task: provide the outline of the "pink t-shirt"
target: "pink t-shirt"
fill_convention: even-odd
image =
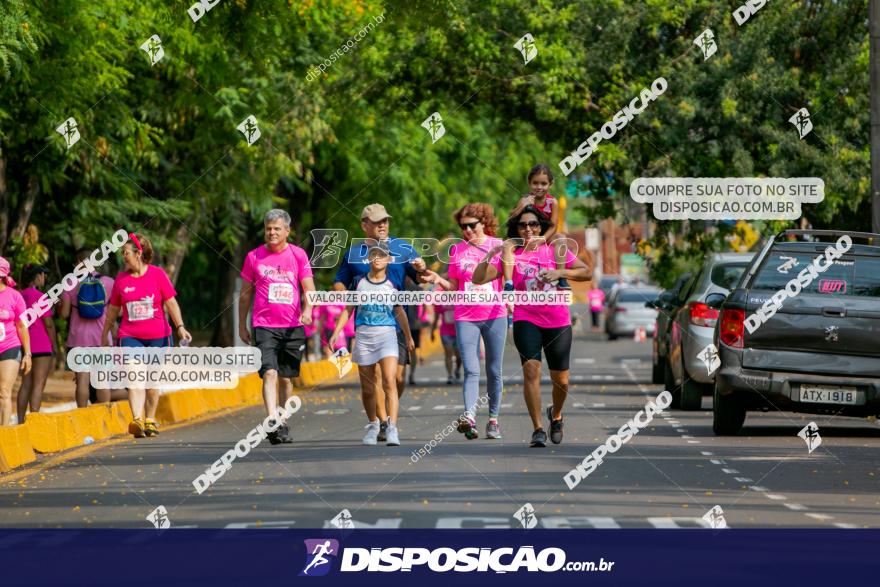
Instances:
[[[318,307],[323,326],[323,331],[321,337],[322,345],[327,345],[330,336],[335,328],[337,319],[345,309],[345,305],[327,305]],[[337,339],[333,351],[346,346],[346,340],[344,334]]]
[[[343,334],[348,338],[355,337],[355,325],[354,312],[351,312],[348,320],[345,325],[343,330]]]
[[[110,304],[122,307],[122,320],[118,334],[119,338],[131,337],[141,339],[159,339],[171,335],[171,328],[165,315],[163,303],[176,296],[176,292],[164,270],[158,266],[148,265],[145,273],[138,278],[125,271],[118,274],[111,291]]]
[[[600,289],[596,288],[589,291],[588,295],[589,303],[591,310],[597,311],[602,309],[604,304],[605,296],[604,292]]]
[[[455,336],[456,334],[454,313],[455,315],[455,306],[435,305],[434,306],[435,311],[440,315],[440,324],[439,331],[441,336]]]
[[[25,301],[20,292],[7,285],[4,290],[0,292],[0,353],[21,345],[16,326],[16,323],[27,308]]]
[[[450,250],[450,259],[448,275],[449,279],[457,279],[459,291],[503,291],[502,276],[487,284],[477,285],[470,282],[476,267],[489,250],[501,244],[501,240],[495,237],[487,236],[483,243],[476,245],[465,242],[456,243]],[[502,304],[487,304],[485,305],[456,305],[454,317],[456,321],[480,321],[496,319],[506,315],[506,307]],[[500,252],[496,258],[500,259]]]
[[[539,271],[543,269],[554,270],[556,265],[552,247],[546,244],[538,246],[537,250],[527,252],[521,248],[515,251],[514,256],[513,279],[514,289],[518,291],[555,291],[555,286],[541,281],[537,276]],[[571,324],[570,312],[568,306],[560,304],[552,305],[536,305],[516,304],[514,308],[513,321],[527,321],[543,328],[554,328],[566,326]],[[576,259],[575,255],[567,251],[565,268],[570,268]],[[493,264],[500,274],[502,270],[502,261],[500,257],[493,260]]]
[[[102,333],[106,317],[106,311],[100,318],[92,319],[80,317],[77,305],[77,298],[79,286],[70,291],[65,291],[62,295],[62,299],[70,302],[71,308],[68,337],[66,343],[67,348],[94,347],[102,346],[100,338]],[[108,276],[101,275],[100,279],[105,289],[105,300],[109,300],[114,284],[114,280]],[[110,343],[112,344],[112,333],[109,333]]]
[[[255,285],[255,294],[252,321],[253,327],[286,328],[301,326],[300,313],[301,281],[313,275],[306,252],[302,248],[288,243],[285,249],[277,253],[272,253],[263,245],[249,252],[240,275],[246,281]]]
[[[29,326],[30,347],[33,354],[40,353],[51,353],[53,350],[53,342],[50,338],[45,324],[43,319],[47,316],[51,318],[54,314],[54,309],[51,307]],[[28,287],[21,291],[21,294],[27,307],[32,307],[45,294],[34,287]]]

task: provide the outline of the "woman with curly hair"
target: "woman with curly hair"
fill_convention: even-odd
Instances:
[[[477,439],[476,408],[479,392],[480,368],[480,338],[484,341],[489,403],[489,419],[486,426],[486,436],[490,439],[501,439],[501,430],[498,420],[503,391],[502,376],[502,361],[507,331],[507,310],[505,304],[488,304],[484,305],[456,305],[454,311],[456,337],[464,369],[463,392],[465,413],[457,429],[469,439]],[[472,203],[464,206],[453,215],[461,230],[465,240],[450,247],[448,280],[430,271],[426,279],[450,291],[473,291],[502,292],[501,276],[481,285],[472,284],[472,275],[478,264],[488,251],[500,246],[501,240],[495,237],[499,225],[492,206],[482,203]]]

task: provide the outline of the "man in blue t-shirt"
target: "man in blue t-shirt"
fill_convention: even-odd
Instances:
[[[347,251],[335,276],[333,288],[337,291],[354,290],[359,280],[369,272],[370,265],[367,259],[367,254],[371,240],[386,243],[393,259],[386,268],[387,277],[399,291],[405,291],[404,283],[407,276],[417,282],[424,282],[419,278],[426,268],[425,262],[416,254],[411,244],[389,235],[391,217],[382,204],[375,203],[364,207],[361,216],[361,226],[367,241],[353,246]],[[387,428],[387,415],[385,409],[385,397],[380,383],[381,379],[378,364],[358,370],[363,390],[374,389],[377,403],[377,412],[381,421],[379,441],[385,440],[385,432]],[[405,386],[405,369],[410,360],[403,334],[398,325],[397,333],[399,353],[397,379],[398,398],[402,397]]]

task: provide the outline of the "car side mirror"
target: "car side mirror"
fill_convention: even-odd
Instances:
[[[706,296],[705,304],[711,308],[716,309],[720,309],[727,296],[723,294],[719,293],[713,293]]]

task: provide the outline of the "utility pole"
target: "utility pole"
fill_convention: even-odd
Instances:
[[[874,233],[880,233],[880,0],[870,0],[870,90],[871,146],[871,170],[872,218],[872,229]]]

